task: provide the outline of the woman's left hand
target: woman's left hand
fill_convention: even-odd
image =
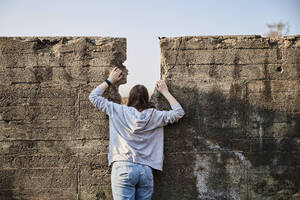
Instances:
[[[113,84],[121,80],[123,76],[122,72],[119,68],[115,67],[114,67],[112,71],[111,71],[109,76],[108,79],[112,84]]]

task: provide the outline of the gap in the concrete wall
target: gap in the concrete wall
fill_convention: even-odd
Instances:
[[[160,79],[160,54],[159,41],[158,37],[152,35],[145,37],[127,37],[127,58],[124,64],[128,70],[127,83],[119,86],[119,92],[122,97],[127,97],[131,88],[137,84],[141,84],[147,87],[150,96],[153,93],[155,86],[156,81]]]

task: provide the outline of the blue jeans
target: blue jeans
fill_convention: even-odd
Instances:
[[[154,183],[153,178],[152,168],[146,165],[131,162],[127,161],[115,161],[112,166],[111,178],[112,192],[114,200],[150,200],[152,196]]]

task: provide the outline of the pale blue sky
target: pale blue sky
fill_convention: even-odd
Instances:
[[[205,1],[197,0],[171,0],[167,1],[159,0],[146,1],[140,0],[108,0],[104,1],[98,0],[28,0],[0,0],[0,36],[100,36],[127,37],[127,60],[125,64],[129,70],[128,83],[120,87],[121,96],[127,96],[130,88],[136,84],[144,84],[152,94],[155,83],[160,77],[160,53],[158,36],[165,37],[207,35],[247,35],[254,34],[263,35],[268,31],[266,23],[288,22],[290,26],[290,35],[300,34],[300,0],[250,0],[246,1],[238,0],[211,0]]]

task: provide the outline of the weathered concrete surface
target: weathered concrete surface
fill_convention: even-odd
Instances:
[[[154,199],[271,199],[300,199],[300,36],[292,36],[276,39],[265,38],[258,36],[206,36],[201,37],[184,37],[160,38],[161,56],[161,75],[166,81],[172,94],[177,98],[184,108],[186,114],[179,123],[165,128],[165,153],[164,172],[156,174]],[[151,97],[159,109],[169,109],[168,104],[162,96],[156,93]]]
[[[275,199],[300,199],[300,193],[300,135],[300,38],[293,36],[274,40],[257,36],[209,36],[205,37],[182,37],[161,39],[161,68],[162,76],[167,82],[171,91],[184,107],[186,114],[180,123],[165,127],[165,160],[163,173],[155,172],[155,190],[153,199]],[[38,38],[24,37],[0,37],[0,199],[39,199],[43,200],[56,199],[79,199],[83,200],[102,199],[112,199],[110,185],[110,172],[107,166],[108,118],[91,105],[87,96],[108,74],[111,67],[117,66],[127,72],[122,63],[126,60],[126,38],[78,37],[42,37]],[[156,93],[151,97],[159,109],[170,109],[169,105],[163,97]],[[116,102],[120,102],[117,86],[104,94]],[[126,83],[125,78],[120,84]]]
[[[126,38],[94,37],[0,37],[0,44],[0,192],[0,199],[37,199],[41,200],[56,199],[112,199],[110,185],[110,172],[107,165],[108,129],[108,121],[106,116],[93,107],[89,101],[88,96],[92,89],[105,79],[113,66],[117,66],[127,73],[126,67],[122,64],[126,59]],[[117,102],[121,101],[117,86],[104,93],[106,96]],[[126,78],[119,83],[126,84]]]

